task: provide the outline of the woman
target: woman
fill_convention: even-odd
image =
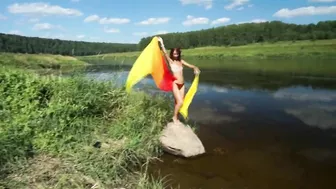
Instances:
[[[185,94],[185,90],[183,72],[183,66],[186,66],[193,69],[195,74],[199,74],[200,72],[199,68],[195,66],[188,63],[182,59],[181,58],[181,52],[180,48],[175,48],[171,49],[170,54],[170,56],[168,56],[161,37],[158,37],[160,43],[163,51],[167,60],[168,60],[171,70],[173,74],[176,79],[173,83],[173,93],[175,100],[175,104],[173,120],[174,123],[180,123],[179,119],[178,118],[178,113],[183,103],[184,98]]]

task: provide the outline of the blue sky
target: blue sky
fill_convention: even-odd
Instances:
[[[18,34],[28,36],[32,36],[73,40],[108,42],[137,43],[143,37],[159,33],[176,32],[180,32],[203,29],[219,26],[247,22],[259,22],[275,20],[300,24],[315,23],[322,20],[336,20],[336,0],[51,0],[47,1],[41,0],[1,0],[0,11],[0,32]]]

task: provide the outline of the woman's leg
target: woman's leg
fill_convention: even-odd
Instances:
[[[180,89],[181,99],[182,97],[182,102],[184,102],[185,92],[185,85],[182,85],[184,86]]]
[[[178,87],[174,81],[173,86],[173,92],[175,100],[175,106],[174,111],[173,122],[175,123],[179,123],[178,117],[178,113],[183,103],[183,99],[179,89],[178,88]]]

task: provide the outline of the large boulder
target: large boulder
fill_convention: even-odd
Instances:
[[[165,128],[164,128],[160,137],[160,141],[164,151],[165,151],[171,154],[186,157],[190,157],[199,155],[205,153],[205,150],[203,144],[194,132],[188,125],[184,125],[183,123],[175,124],[173,122],[169,122]]]

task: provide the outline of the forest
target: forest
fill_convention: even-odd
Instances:
[[[278,21],[274,21],[261,23],[248,23],[236,25],[236,24],[197,31],[169,33],[164,35],[159,35],[163,38],[166,48],[180,47],[184,49],[208,46],[237,46],[255,43],[269,42],[272,43],[279,41],[315,40],[328,39],[332,39],[336,38],[336,20],[334,21],[323,21],[316,24],[301,25],[295,24],[290,24]],[[144,49],[151,39],[151,37],[141,38],[139,45],[139,50]]]
[[[94,55],[106,53],[137,51],[137,44],[108,43],[89,42],[79,41],[72,41],[56,39],[51,39],[35,37],[30,37],[0,33],[0,52],[23,53],[36,54],[40,53],[47,54],[57,54],[75,56]]]
[[[285,41],[309,40],[332,39],[336,39],[336,21],[322,21],[315,24],[309,24],[303,25],[286,23],[278,21],[270,21],[272,22],[235,24],[196,31],[171,33],[160,35],[163,39],[167,48],[180,47],[185,49],[190,48],[209,46],[237,46],[255,43]],[[50,54],[57,54],[75,56],[95,55],[99,54],[110,53],[138,51],[143,50],[147,45],[153,36],[142,38],[138,44],[107,43],[95,42],[73,41],[22,36],[9,34],[0,34],[0,52],[22,53],[37,54],[41,53]]]

